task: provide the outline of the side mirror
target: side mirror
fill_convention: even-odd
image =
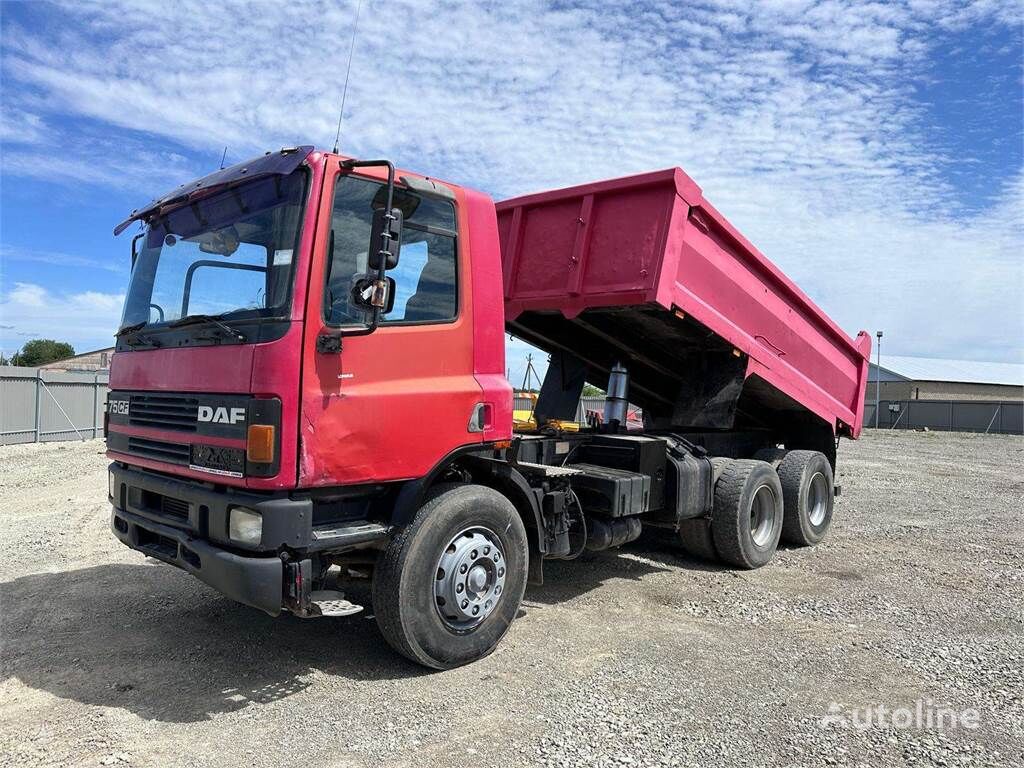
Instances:
[[[395,302],[396,284],[393,278],[385,277],[382,281],[378,281],[375,275],[363,275],[354,281],[351,293],[353,304],[369,312],[376,307],[380,309],[380,314],[385,315],[391,312]]]
[[[386,215],[383,208],[374,210],[368,252],[368,269],[373,272],[377,272],[381,269],[382,263],[385,270],[393,269],[398,265],[403,223],[403,215],[401,209],[392,207],[390,217]]]

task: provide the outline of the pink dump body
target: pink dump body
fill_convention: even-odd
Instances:
[[[691,387],[694,377],[714,378],[731,357],[744,367],[742,407],[751,423],[758,423],[758,409],[771,410],[775,419],[788,412],[811,412],[846,437],[860,435],[871,338],[863,330],[854,341],[703,198],[700,188],[679,168],[509,199],[497,205],[503,264],[506,314],[509,330],[549,351],[561,350],[578,355],[594,370],[606,372],[614,359],[625,359],[632,375],[634,402],[671,409],[679,387]]]

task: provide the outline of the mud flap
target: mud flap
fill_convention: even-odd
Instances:
[[[533,586],[542,586],[544,582],[543,575],[543,556],[537,548],[536,537],[528,535],[529,548],[528,565],[527,584]]]
[[[711,533],[711,521],[707,518],[702,517],[679,521],[678,535],[684,551],[695,557],[710,561],[715,561],[719,559]]]

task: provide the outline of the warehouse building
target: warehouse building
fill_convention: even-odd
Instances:
[[[41,369],[52,371],[75,372],[108,372],[110,364],[110,360],[114,352],[113,346],[103,349],[95,350],[78,354],[40,366]]]
[[[883,355],[880,369],[873,361],[870,365],[866,401],[873,402],[876,395],[876,380],[880,385],[880,399],[893,401],[912,400],[995,401],[1024,401],[1024,363],[999,363]]]
[[[1024,364],[980,362],[882,355],[881,367],[872,362],[870,366],[864,413],[864,426],[886,429],[944,430],[1012,434],[1024,434]],[[880,389],[879,408],[875,408],[876,388]]]

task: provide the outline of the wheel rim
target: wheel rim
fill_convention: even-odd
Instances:
[[[760,485],[753,495],[750,514],[750,527],[753,543],[759,548],[768,545],[771,541],[776,515],[776,502],[775,493],[769,485]]]
[[[483,621],[494,611],[504,591],[506,572],[505,556],[498,537],[487,528],[473,527],[459,532],[447,545],[438,561],[434,587],[435,603],[442,621],[450,628],[461,631],[472,629]]]
[[[816,527],[821,525],[825,518],[827,510],[828,496],[828,484],[823,474],[819,472],[813,475],[809,483],[808,502],[808,510],[809,522]]]

